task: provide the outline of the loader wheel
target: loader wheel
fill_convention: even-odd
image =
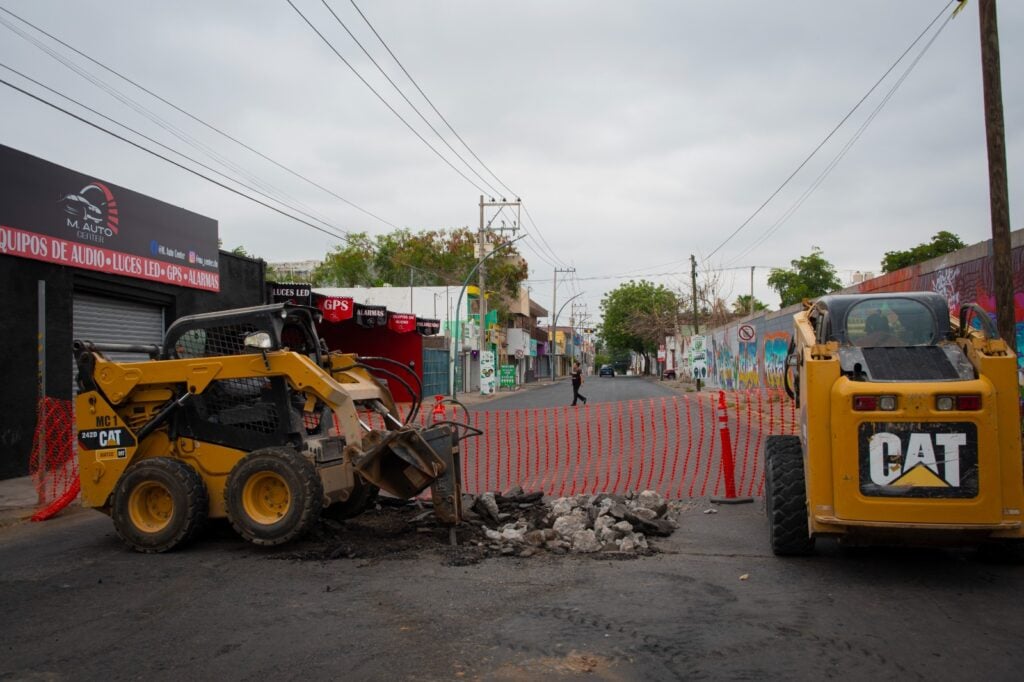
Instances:
[[[814,551],[815,539],[809,536],[804,468],[801,443],[797,436],[768,436],[766,440],[765,455],[766,512],[768,517],[770,542],[773,552],[780,556],[808,555]]]
[[[234,529],[245,539],[257,545],[272,546],[285,543],[305,533],[319,517],[323,503],[323,488],[318,474],[312,463],[293,449],[285,447],[272,447],[253,451],[240,460],[233,468],[228,477],[225,492],[227,515]]]
[[[341,521],[361,514],[375,501],[379,492],[379,487],[357,478],[357,483],[350,496],[347,500],[333,504],[325,508],[322,513],[324,517],[337,521]]]
[[[137,552],[156,553],[172,550],[193,538],[206,519],[209,506],[208,495],[204,482],[198,473],[182,461],[166,457],[155,457],[141,460],[130,466],[121,478],[114,492],[111,514],[117,535]]]

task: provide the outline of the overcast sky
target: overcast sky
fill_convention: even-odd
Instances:
[[[766,284],[769,266],[783,266],[819,245],[846,282],[855,270],[878,272],[884,251],[912,247],[945,228],[971,244],[990,237],[977,1],[950,22],[844,157],[791,216],[793,207],[852,139],[924,45],[923,40],[787,187],[728,243],[721,245],[785,180],[941,11],[948,0],[625,2],[356,0],[361,10],[453,127],[494,173],[523,199],[532,216],[524,242],[535,300],[550,307],[553,264],[575,267],[577,280],[558,287],[561,302],[579,291],[596,319],[601,296],[635,274],[677,288],[688,285],[689,255],[694,253],[704,269],[719,270],[726,299],[748,291],[751,265],[755,268],[755,294],[775,308],[780,299]],[[285,0],[147,2],[0,0],[0,5],[387,222],[415,230],[478,225],[480,191],[437,157],[329,49]],[[318,259],[340,241],[253,204],[2,86],[0,143],[214,218],[226,249],[240,245],[268,261]],[[59,46],[61,53],[340,230],[382,233],[392,228],[252,155]],[[213,162],[0,25],[0,62],[208,164]],[[999,9],[1012,228],[1017,228],[1024,181],[1024,3],[1002,0]],[[318,0],[292,1],[404,118],[478,186],[484,184],[418,119]],[[468,153],[420,98],[348,0],[327,0],[330,7],[454,147],[498,190],[503,189]],[[42,92],[1,68],[2,79]]]

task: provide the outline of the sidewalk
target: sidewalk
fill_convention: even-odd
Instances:
[[[0,480],[0,528],[27,520],[37,509],[38,498],[31,476],[3,480]]]
[[[546,386],[552,385],[550,378],[543,378],[541,380],[519,385],[514,390],[496,390],[495,394],[487,395],[480,394],[479,391],[469,392],[460,392],[456,394],[456,399],[468,407],[474,406],[499,400],[506,397],[516,395]],[[424,399],[424,410],[428,404],[432,405],[434,400],[433,396],[426,396]],[[559,377],[556,382],[560,382],[566,379],[566,377]]]

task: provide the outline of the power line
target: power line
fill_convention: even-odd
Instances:
[[[956,9],[942,24],[911,62],[880,102],[836,155],[794,203],[759,237],[738,255],[729,262],[732,263],[749,254],[779,230],[782,226],[805,202],[824,181],[855,144],[897,91],[956,14]]]
[[[274,201],[285,206],[295,212],[339,232],[337,236],[347,241],[350,235],[345,231],[325,221],[279,199],[270,196],[259,189],[246,184],[163,143],[150,137],[139,131],[100,112],[5,64],[0,63],[0,67],[77,106],[171,153],[175,154],[228,181],[233,182],[258,195],[270,201]]]
[[[292,8],[324,43],[380,101],[422,142],[436,155],[465,180],[482,194],[490,194],[471,179],[442,154],[413,127],[352,65],[294,4],[291,0],[285,0]]]
[[[312,228],[326,235],[356,246],[349,234],[336,232],[337,228],[326,229],[278,207],[249,195],[244,192],[189,167],[102,126],[22,88],[0,77],[0,83],[22,94],[123,142],[241,197],[273,211],[285,217]],[[397,265],[433,275],[450,284],[456,284],[457,280],[444,273],[423,269],[401,261],[392,256],[387,256],[388,260]],[[362,244],[371,250],[379,253],[373,244]],[[175,151],[174,153],[194,161],[185,155]],[[122,127],[128,127],[118,123]],[[69,99],[61,94],[65,99]]]
[[[350,0],[352,5],[363,20],[380,43],[430,107],[455,137],[466,149],[473,158],[496,180],[499,185],[510,193],[513,197],[519,197],[520,194],[511,189],[508,185],[501,180],[474,151],[433,103],[415,79],[384,40],[362,10],[358,6],[354,0]],[[566,264],[557,255],[547,242],[541,230],[524,204],[523,208],[535,232],[553,259],[563,265]],[[381,72],[384,73],[379,65],[368,53],[358,41],[356,41],[365,54],[369,57]],[[355,40],[348,28],[338,18],[338,20],[349,34]],[[419,113],[419,111],[403,94],[403,98]],[[402,94],[400,90],[389,77],[389,82]],[[328,8],[337,20],[337,16],[328,5]],[[434,132],[440,137],[436,130]],[[433,125],[430,129],[434,130]],[[480,177],[478,173],[476,177]],[[422,114],[419,115],[423,118]],[[485,180],[481,177],[480,179]]]
[[[956,0],[950,0],[947,4],[905,50],[897,59],[854,106],[797,167],[761,204],[754,212],[706,256],[705,260],[709,259],[722,248],[757,216],[782,190],[832,137],[895,68]]]
[[[496,195],[501,194],[468,162],[428,120],[384,70],[325,0],[320,0],[323,5],[376,68],[394,89],[430,129],[467,168]]]
[[[330,195],[366,215],[394,229],[400,229],[397,225],[373,213],[268,156],[249,145],[201,119],[158,94],[48,32],[0,5],[0,10],[103,69],[205,127],[294,176]]]
[[[506,190],[513,196],[518,197],[519,195],[508,187],[482,160],[456,131],[444,116],[437,108],[380,35],[366,16],[356,4],[354,0],[350,0],[351,3],[381,44],[431,108],[459,141],[490,175]]]

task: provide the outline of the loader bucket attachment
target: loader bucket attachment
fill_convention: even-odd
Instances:
[[[352,458],[353,466],[366,480],[394,496],[405,499],[415,497],[445,472],[451,460],[451,428],[441,425],[422,431],[407,429],[393,431],[372,431],[363,440],[364,451]],[[442,456],[434,449],[435,443],[447,456]]]
[[[445,471],[433,481],[431,492],[435,515],[441,523],[456,525],[462,522],[462,486],[460,456],[457,436],[448,426],[436,426],[424,432],[424,437],[445,464]]]

